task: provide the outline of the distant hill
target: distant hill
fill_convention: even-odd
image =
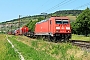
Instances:
[[[53,14],[55,14],[63,16],[69,16],[67,15],[75,16],[79,15],[83,10],[64,10],[60,11],[57,11]]]
[[[37,18],[43,18],[44,20],[45,16],[43,15],[35,15],[33,16],[27,16],[20,18],[20,26],[19,25],[19,19],[14,19],[4,22],[0,23],[0,31],[9,31],[19,28],[17,27],[23,27],[21,26],[28,24],[32,19],[32,21],[37,20],[39,19]],[[77,16],[84,10],[60,10],[62,11],[57,11],[53,13],[47,14],[46,18],[47,17],[48,18],[52,16],[67,16],[70,20],[71,22],[76,20],[76,16]]]

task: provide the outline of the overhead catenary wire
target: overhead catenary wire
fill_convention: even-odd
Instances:
[[[41,5],[42,6],[46,6],[47,2],[48,4],[50,0],[47,0],[46,2]]]
[[[62,1],[56,5],[45,11],[44,13],[54,10],[57,8],[64,6],[76,0],[64,0]],[[52,14],[51,15],[52,17]]]
[[[44,12],[48,12],[57,8],[65,5],[74,0],[63,0],[63,1],[54,6]]]
[[[39,9],[43,9],[43,8],[40,8],[46,6],[46,4],[48,4],[50,2],[50,0],[45,1],[43,4],[41,4],[41,6],[39,8],[36,8],[33,12],[37,12]],[[52,1],[52,0],[51,0]]]
[[[72,10],[74,10],[84,7],[90,5],[90,2],[86,3],[77,7]]]
[[[67,0],[63,0],[63,1],[54,6],[49,9],[44,12],[46,12],[53,9],[54,8],[59,5],[65,2]]]
[[[64,0],[62,4],[61,2],[61,6],[60,3],[56,5],[50,9],[49,9],[44,12],[48,12],[57,8],[67,5],[67,3],[70,3],[75,1],[77,0],[72,1],[74,0],[71,0],[64,2],[66,0]],[[90,2],[87,3],[77,7],[74,9],[73,10],[77,9],[90,5]]]
[[[77,1],[75,0],[64,0],[54,6],[43,12],[44,13],[46,13],[54,10],[58,8],[62,7],[66,5],[70,5],[68,4],[72,2],[73,4],[73,1]],[[78,9],[84,7],[88,5],[90,5],[90,1],[89,3],[87,3],[83,5],[77,7],[72,10]],[[45,7],[47,3],[48,3],[50,2],[47,0],[45,4],[41,5],[43,7],[44,5]],[[41,14],[41,13],[40,12],[40,14]]]
[[[46,13],[55,9],[61,7],[71,2],[71,1],[73,1],[73,0],[64,0],[62,1],[56,5],[41,13]],[[47,0],[46,3],[42,5],[41,5],[43,7],[44,5],[46,6],[45,4],[47,4],[49,1]],[[41,9],[43,9],[42,7]],[[38,10],[37,8],[36,10]],[[75,1],[75,0],[74,0]],[[40,9],[40,8],[39,8]]]

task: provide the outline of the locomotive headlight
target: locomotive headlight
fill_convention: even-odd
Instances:
[[[56,29],[60,29],[60,27],[56,27]]]
[[[67,30],[70,30],[70,27],[66,27]]]

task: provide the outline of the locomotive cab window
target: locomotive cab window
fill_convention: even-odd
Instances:
[[[68,24],[69,23],[68,20],[63,20],[63,24]]]
[[[62,20],[60,19],[61,20],[57,19],[59,20],[55,20],[56,24],[62,24]]]
[[[50,19],[50,24],[52,24],[52,21]]]
[[[59,19],[57,19],[55,20],[56,24],[68,24],[68,22],[69,24],[68,19],[61,19],[63,20]]]

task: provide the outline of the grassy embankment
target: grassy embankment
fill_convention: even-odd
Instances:
[[[0,60],[19,60],[19,59],[18,55],[11,46],[6,39],[6,35],[2,34],[0,34]]]
[[[36,60],[89,60],[90,58],[90,53],[88,53],[79,49],[78,47],[71,45],[73,44],[67,43],[56,43],[48,42],[41,40],[37,40],[28,38],[24,36],[13,36],[9,37],[9,38],[15,46],[22,54],[26,60],[31,60],[29,59]]]
[[[70,20],[70,22],[74,22],[76,20],[76,16],[67,16]]]
[[[87,37],[82,35],[78,35],[72,34],[72,36],[71,40],[79,40],[86,41],[90,41],[90,37]]]

